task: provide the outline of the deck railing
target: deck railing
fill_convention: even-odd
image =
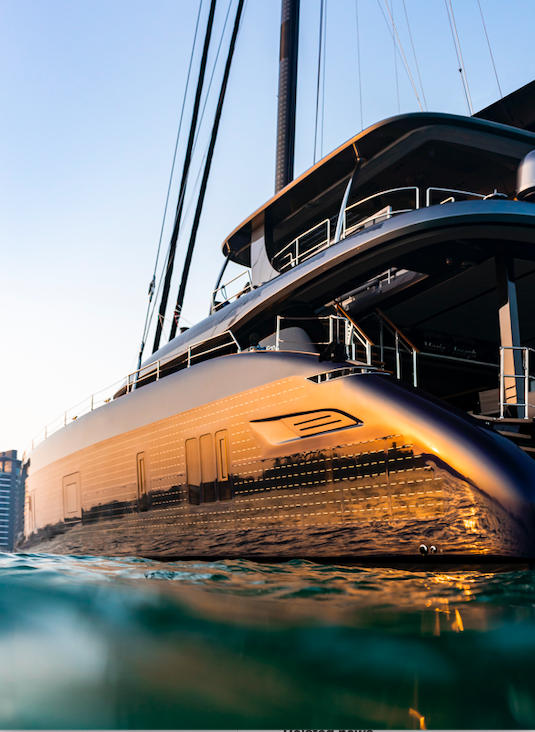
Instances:
[[[277,265],[278,269],[282,272],[294,267],[301,262],[317,253],[321,250],[329,246],[331,241],[331,224],[330,219],[326,219],[302,233],[288,244],[283,247],[275,256],[274,260]]]
[[[379,192],[353,203],[344,210],[343,219],[342,239],[351,234],[402,213],[406,213],[420,208],[420,195],[419,188],[414,186],[394,188]],[[365,205],[382,198],[386,198],[390,201],[386,204],[370,215],[359,215],[359,213]],[[406,199],[407,195],[411,196],[414,195],[414,205],[407,207],[405,206],[394,208],[396,199],[400,200],[402,198]]]
[[[67,410],[50,423],[31,440],[31,449],[60,429],[78,418],[103,406],[119,396],[126,394],[151,382],[160,380],[171,369],[173,371],[191,367],[199,359],[203,360],[220,350],[236,347],[236,352],[241,352],[241,347],[230,329],[216,336],[196,342],[180,353],[174,353],[166,358],[158,359],[130,373],[126,377],[91,395],[73,407]],[[206,348],[202,348],[212,341],[219,340],[228,334],[228,341]]]
[[[303,322],[323,324],[325,339],[310,342],[315,348],[314,353],[319,353],[330,345],[337,344],[344,347],[344,357],[351,361],[358,361],[362,353],[362,362],[376,370],[385,370],[385,351],[394,352],[394,366],[392,372],[398,380],[403,379],[402,366],[402,353],[409,354],[411,371],[410,375],[413,386],[418,387],[418,355],[420,351],[410,340],[385,314],[378,310],[372,315],[379,321],[380,344],[374,344],[361,327],[340,306],[335,305],[340,314],[318,317],[299,317],[277,316],[274,351],[286,351],[282,324],[298,324]],[[288,350],[300,352],[295,343]],[[386,341],[386,335],[391,336],[391,346]],[[303,345],[302,353],[310,353]]]
[[[403,351],[409,354],[411,361],[413,386],[418,387],[418,358],[419,350],[401,330],[383,313],[378,308],[375,313],[379,320],[380,328],[380,355],[381,361],[384,361],[384,350],[388,348],[385,343],[385,330],[394,337],[394,347],[396,374],[396,379],[402,379],[402,353]]]
[[[452,189],[436,187],[429,187],[426,191],[426,207],[436,204],[432,201],[434,193],[439,193],[442,195],[446,193],[450,195],[437,202],[439,205],[451,202],[456,202],[457,200],[456,196],[462,196],[465,198],[471,198],[484,199],[486,198],[485,194],[481,194],[457,189]]]
[[[504,418],[507,410],[512,408],[517,410],[518,417],[529,420],[530,407],[535,407],[535,404],[530,404],[530,382],[535,378],[531,373],[531,366],[533,359],[529,357],[535,353],[535,349],[523,346],[501,346],[500,353],[499,394],[500,398],[500,419]],[[507,373],[512,367],[513,373]]]
[[[219,287],[212,292],[210,314],[215,311],[227,305],[231,302],[237,299],[251,290],[250,274],[249,270],[244,270],[236,276]],[[235,287],[229,290],[230,285],[235,285],[239,280],[243,280],[247,278],[246,284]],[[218,302],[217,298],[219,294],[224,299]]]
[[[379,191],[344,208],[341,239],[388,219],[420,208],[420,188],[416,186],[406,186]],[[281,272],[290,269],[337,242],[331,236],[332,223],[330,219],[325,219],[298,236],[279,250],[272,259],[273,266]],[[425,207],[457,201],[461,196],[463,201],[469,198],[481,199],[508,198],[505,194],[495,191],[489,195],[458,189],[452,189],[432,186],[425,189]],[[320,238],[311,245],[307,245],[307,239],[314,236]],[[378,210],[373,211],[373,201],[380,201]],[[361,213],[365,207],[372,209],[372,214]],[[435,201],[437,192],[442,196],[441,200]],[[408,196],[413,200],[407,202]],[[409,205],[404,205],[406,201]]]
[[[332,344],[337,344],[343,346],[345,350],[344,356],[354,361],[358,360],[359,346],[363,351],[366,363],[371,366],[372,360],[372,350],[373,344],[358,326],[345,316],[330,315],[317,317],[301,317],[277,316],[274,351],[285,351],[282,323],[297,323],[308,322],[323,325],[325,339],[311,341],[312,345],[320,352]],[[296,351],[295,347],[288,350]],[[311,352],[303,350],[304,354]]]

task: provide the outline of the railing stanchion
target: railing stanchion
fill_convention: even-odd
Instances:
[[[236,346],[238,354],[239,353],[241,353],[241,347],[239,344],[239,343],[231,330],[230,329],[226,332],[228,332]]]
[[[380,359],[383,364],[384,362],[384,324],[382,318],[380,320]]]
[[[413,385],[414,387],[418,387],[417,366],[417,351],[413,350],[412,354],[413,366]]]
[[[399,335],[397,331],[395,333],[395,346],[396,368],[396,377],[399,381],[401,378],[401,362],[399,346]]]
[[[525,409],[524,418],[529,420],[529,372],[530,374],[529,365],[529,358],[530,360],[529,352],[530,354],[528,347],[525,350],[526,363],[525,370]]]
[[[529,408],[530,352],[534,350],[529,347],[521,346],[500,346],[499,356],[500,364],[499,381],[500,419],[504,419],[506,407],[515,407],[520,419],[529,419]],[[505,373],[506,364],[505,351],[511,351],[514,373]],[[521,373],[517,373],[515,353],[520,351]],[[506,393],[508,389],[514,389],[513,396],[509,397],[517,401],[509,401]],[[505,382],[506,379],[513,381],[514,387],[506,387]],[[523,389],[520,389],[519,383],[523,379]]]
[[[500,347],[500,372],[499,376],[500,392],[500,419],[504,419],[504,404],[505,400],[504,377],[504,349]]]
[[[280,350],[280,330],[281,316],[277,315],[276,332],[276,339],[275,350],[278,351]]]

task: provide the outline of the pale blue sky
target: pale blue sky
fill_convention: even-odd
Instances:
[[[61,412],[135,368],[159,234],[198,8],[195,0],[0,0],[0,238],[3,264],[0,297],[3,331],[0,375],[2,386],[0,449],[24,449],[34,434]],[[219,247],[228,232],[273,194],[280,3],[276,0],[247,0],[228,90],[184,312],[186,320],[194,323],[206,315],[211,291],[222,261]],[[323,151],[324,155],[361,129],[358,77],[355,0],[328,0]],[[392,37],[384,19],[385,0],[358,0],[364,127],[399,112],[418,111],[416,99],[398,56],[399,108]],[[444,0],[405,0],[429,110],[467,113]],[[504,95],[535,77],[535,0],[480,0]],[[296,175],[312,165],[320,0],[302,0],[296,158]],[[478,110],[498,99],[498,90],[476,0],[452,0],[474,107]],[[194,182],[206,145],[225,54],[219,60],[192,169]],[[418,79],[405,19],[403,0],[390,0],[404,50],[417,85]],[[220,37],[229,0],[220,0],[214,31],[214,48]],[[202,43],[209,2],[203,1],[199,34]],[[237,1],[233,0],[223,45],[227,45]],[[178,172],[187,133],[187,123],[179,145]],[[186,236],[179,242],[179,266],[188,240]],[[193,70],[194,83],[201,49],[198,43]],[[176,277],[170,300],[175,300],[179,281]],[[185,112],[191,109],[193,83]],[[207,66],[210,74],[215,50]],[[168,246],[168,228],[162,246]]]

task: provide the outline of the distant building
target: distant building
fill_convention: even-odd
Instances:
[[[17,450],[0,452],[0,551],[13,551],[14,544],[23,531],[24,519],[24,491],[21,479],[21,461],[17,459]]]

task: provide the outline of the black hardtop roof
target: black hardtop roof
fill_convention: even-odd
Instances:
[[[515,127],[483,119],[443,113],[420,112],[395,116],[377,123],[356,135],[324,158],[271,198],[244,221],[228,236],[223,245],[223,253],[233,261],[250,267],[250,255],[249,248],[253,226],[263,222],[272,229],[279,222],[288,218],[326,191],[336,192],[340,201],[343,188],[355,168],[358,158],[368,161],[408,136],[421,133],[422,137],[432,128],[440,131],[441,140],[451,135],[452,140],[462,136],[465,144],[470,144],[470,137],[484,134],[500,139],[502,147],[509,142],[513,152],[513,157],[519,158],[529,150],[535,148],[535,134]]]
[[[478,112],[474,116],[478,118],[516,127],[522,129],[535,132],[535,80],[529,83]]]

